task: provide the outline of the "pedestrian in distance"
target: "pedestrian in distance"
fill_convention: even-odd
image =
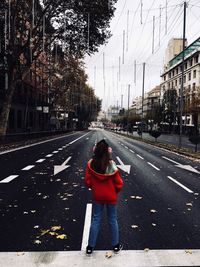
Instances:
[[[117,217],[117,196],[123,185],[123,182],[118,169],[115,163],[111,158],[112,149],[108,146],[107,142],[103,139],[97,143],[93,149],[94,153],[93,157],[88,162],[86,168],[85,179],[85,183],[88,188],[91,188],[92,192],[93,205],[92,208],[92,217],[89,234],[88,245],[86,249],[86,253],[88,256],[91,255],[95,247],[97,238],[99,231],[101,223],[103,211],[104,207],[106,207],[110,236],[110,242],[115,253],[119,253],[123,247],[119,240],[119,231]]]

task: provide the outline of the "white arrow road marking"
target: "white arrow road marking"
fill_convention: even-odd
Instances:
[[[176,180],[170,176],[167,176],[170,180],[177,184],[189,193],[193,193],[193,191],[188,188]]]
[[[175,161],[164,156],[161,157],[171,162],[176,164],[176,167],[178,167],[192,172],[200,174],[200,172],[194,168],[192,166],[188,165],[181,164]]]
[[[118,167],[125,172],[128,172],[126,173],[130,174],[130,171],[131,165],[124,165],[124,164],[121,159],[117,156],[116,159],[117,157],[117,159],[120,164],[121,165],[117,165],[117,167]]]
[[[66,160],[60,165],[55,165],[54,168],[54,175],[55,175],[64,170],[68,168],[70,165],[66,165],[67,163],[71,158],[71,156],[66,159],[68,160]]]
[[[0,181],[0,183],[7,183],[18,177],[20,175],[11,175],[6,178]]]
[[[28,170],[32,169],[35,165],[30,165],[26,167],[21,170]]]

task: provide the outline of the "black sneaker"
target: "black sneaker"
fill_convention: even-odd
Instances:
[[[93,247],[92,247],[88,245],[86,248],[86,255],[90,256],[91,255],[93,251]]]
[[[113,247],[114,254],[115,253],[117,254],[123,249],[123,245],[119,243]]]

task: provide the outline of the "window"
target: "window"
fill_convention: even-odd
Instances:
[[[189,72],[188,75],[188,79],[190,82],[191,78],[191,72]]]
[[[192,88],[194,91],[196,88],[196,83],[193,83]]]
[[[196,78],[196,70],[194,70],[193,73],[193,78]]]
[[[178,74],[178,68],[176,68],[176,74]]]
[[[188,85],[188,91],[192,90],[191,89],[191,85]]]
[[[199,55],[195,56],[195,63],[198,63],[199,56],[197,56]]]
[[[186,71],[187,68],[187,61],[184,66]]]
[[[186,83],[186,75],[184,75],[184,83]]]
[[[174,77],[174,69],[172,72],[172,76]]]
[[[175,86],[177,86],[177,78],[175,81]]]
[[[166,81],[166,75],[164,75],[164,81]]]
[[[169,78],[171,78],[171,72],[169,72]]]
[[[190,66],[194,65],[193,64],[193,59],[190,59]]]
[[[179,85],[181,85],[181,80],[183,79],[179,78]]]

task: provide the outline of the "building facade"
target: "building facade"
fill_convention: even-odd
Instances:
[[[199,127],[200,123],[200,37],[191,44],[185,48],[184,65],[183,95],[183,113],[182,122],[185,127]],[[166,91],[173,90],[175,89],[177,95],[176,106],[176,112],[179,112],[180,108],[180,94],[182,79],[182,60],[183,52],[181,52],[173,57],[165,66],[163,74],[161,75],[162,79],[161,88],[161,101]]]

